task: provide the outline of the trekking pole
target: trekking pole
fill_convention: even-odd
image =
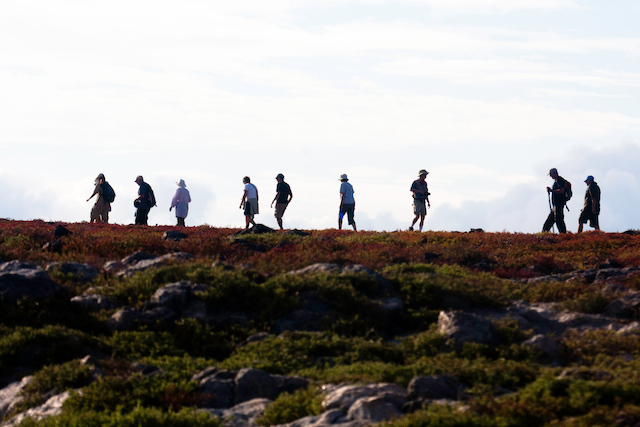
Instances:
[[[550,211],[553,215],[553,210],[551,200],[551,194],[552,193],[548,192],[548,196],[549,202]],[[555,214],[554,217],[554,223],[552,224],[552,228],[554,235],[555,233]]]

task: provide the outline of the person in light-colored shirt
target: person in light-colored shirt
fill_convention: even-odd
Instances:
[[[346,174],[342,174],[340,178],[341,183],[340,190],[340,201],[339,214],[338,229],[341,230],[344,215],[346,214],[348,218],[348,224],[353,226],[354,231],[357,231],[356,223],[354,219],[355,205],[354,193],[353,186],[348,181],[348,177]]]
[[[186,184],[184,180],[180,179],[177,183],[178,187],[173,197],[171,204],[170,211],[175,207],[175,213],[177,220],[177,225],[184,227],[185,225],[185,220],[188,214],[188,205],[191,201],[190,194],[186,188]]]
[[[254,215],[259,214],[258,203],[258,190],[256,186],[250,182],[250,177],[246,176],[243,179],[243,183],[245,184],[244,189],[243,195],[240,206],[241,210],[244,206],[244,212],[246,224],[246,228],[248,229],[250,224],[256,225],[254,219]]]

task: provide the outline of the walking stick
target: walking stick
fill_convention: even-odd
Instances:
[[[548,196],[549,202],[550,211],[553,215],[553,210],[551,200],[551,194],[552,193],[548,192]],[[552,225],[552,229],[554,234],[555,234],[555,213],[554,216],[554,221]]]

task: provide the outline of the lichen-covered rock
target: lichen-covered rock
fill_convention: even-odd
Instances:
[[[7,413],[11,411],[22,399],[22,396],[20,396],[21,391],[33,380],[33,376],[28,376],[19,381],[14,382],[1,389],[0,390],[0,420]]]
[[[445,336],[448,342],[454,342],[456,346],[461,346],[466,342],[488,344],[493,345],[498,344],[499,340],[497,330],[491,321],[482,317],[472,314],[464,312],[449,312],[441,311],[438,318],[437,331]]]
[[[86,295],[81,295],[71,298],[71,302],[77,303],[82,306],[86,309],[92,311],[97,311],[105,309],[107,310],[115,307],[115,302],[109,298],[102,295],[96,294],[84,294]]]
[[[376,422],[374,423],[385,421],[401,415],[401,413],[398,408],[381,397],[374,396],[358,399],[349,409],[347,415],[347,419],[351,421],[359,421]]]
[[[15,426],[21,423],[26,418],[30,418],[37,421],[52,416],[57,415],[61,413],[63,404],[70,396],[70,391],[66,391],[66,392],[56,395],[48,399],[44,404],[30,409],[14,417],[2,425],[5,426]]]
[[[92,281],[94,279],[98,276],[98,270],[90,264],[86,264],[73,262],[54,262],[48,264],[45,269],[48,272],[52,271],[57,270],[64,274],[70,274],[86,282]]]

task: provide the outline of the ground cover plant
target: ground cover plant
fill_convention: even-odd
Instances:
[[[619,306],[633,300],[640,283],[640,237],[636,233],[530,234],[509,233],[308,231],[308,235],[275,233],[237,235],[238,230],[201,226],[182,229],[189,237],[179,241],[165,240],[162,234],[174,228],[0,220],[0,263],[17,260],[45,267],[50,264],[77,262],[94,267],[98,273],[90,279],[64,271],[59,264],[49,267],[48,274],[64,291],[45,298],[0,299],[0,388],[31,374],[33,381],[21,392],[22,400],[4,415],[5,420],[46,400],[54,394],[72,391],[60,414],[40,421],[26,419],[21,425],[222,425],[218,419],[197,410],[203,397],[193,375],[210,367],[232,371],[250,367],[275,375],[304,377],[311,381],[310,387],[277,397],[257,422],[267,426],[321,413],[322,384],[391,382],[406,387],[415,376],[454,375],[466,388],[454,405],[424,407],[385,424],[399,426],[633,425],[640,422],[639,374],[640,334],[638,305]],[[158,290],[171,283],[197,284],[188,299],[191,316],[159,317],[147,322],[140,316],[126,327],[114,326],[112,318],[123,307],[140,314],[157,308],[153,299]],[[463,312],[476,317],[491,315],[495,341],[457,343],[438,330],[442,312]],[[174,257],[143,270],[124,275],[102,270],[107,261],[117,261],[142,250],[152,256],[186,253],[191,257]],[[519,307],[555,310],[554,323],[572,327],[559,333],[551,328],[540,333],[541,323],[510,315]],[[72,297],[96,293],[110,300],[112,304],[93,310],[70,301]],[[554,334],[557,347],[552,355],[527,342]],[[334,263],[337,269],[295,273],[315,263]],[[303,328],[292,314],[313,312],[324,317],[307,319]],[[391,297],[401,303],[400,310],[390,311],[382,304]],[[338,269],[354,265],[363,265],[377,274]],[[99,373],[81,360],[88,354],[98,361]],[[54,229],[62,224],[71,234],[54,237]]]

